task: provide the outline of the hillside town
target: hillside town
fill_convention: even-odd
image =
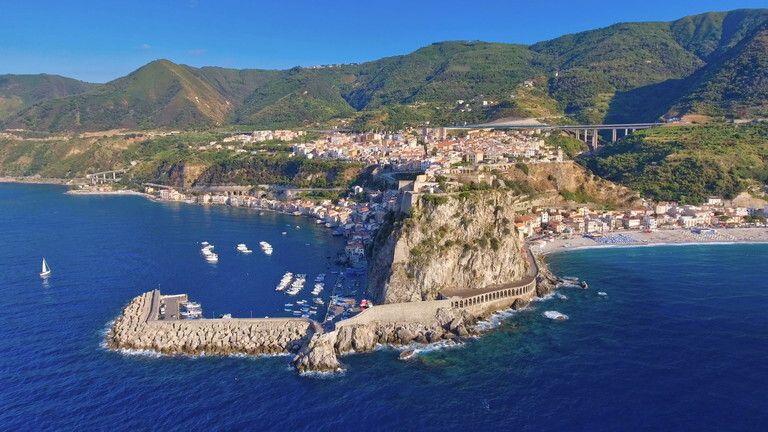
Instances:
[[[446,128],[421,128],[393,133],[365,133],[325,132],[308,140],[305,131],[269,130],[235,134],[193,150],[246,152],[245,147],[258,148],[259,143],[281,143],[290,147],[291,157],[353,161],[379,167],[398,187],[385,190],[355,186],[339,191],[337,200],[296,193],[290,187],[271,185],[218,185],[181,190],[165,185],[145,185],[145,193],[159,200],[207,205],[227,205],[310,217],[348,241],[340,262],[361,267],[365,261],[365,251],[390,213],[408,213],[426,195],[450,195],[468,184],[493,187],[499,183],[496,173],[512,169],[521,164],[562,163],[567,160],[561,148],[547,144],[548,131],[465,130],[451,134]],[[596,206],[572,202],[556,207],[523,205],[514,222],[519,236],[530,239],[566,239],[583,236],[598,241],[626,242],[615,234],[680,229],[701,232],[722,228],[765,226],[768,206],[748,206],[718,197],[710,197],[704,204],[697,206],[672,202],[653,202],[645,200],[630,208],[606,210]],[[111,185],[97,184],[85,188],[89,190],[111,190]],[[399,174],[406,174],[407,180],[396,180]]]
[[[384,133],[378,132],[358,133],[334,131],[323,133],[316,139],[303,139],[308,135],[303,131],[279,130],[258,131],[238,134],[192,148],[196,151],[226,151],[256,154],[263,152],[258,143],[273,142],[290,143],[291,155],[315,159],[343,160],[360,162],[370,165],[386,165],[397,171],[422,171],[430,173],[464,164],[478,164],[490,166],[518,161],[533,163],[558,162],[564,159],[562,150],[546,145],[545,140],[551,132],[538,129],[508,131],[487,129],[450,130],[446,128],[419,128],[406,131]]]

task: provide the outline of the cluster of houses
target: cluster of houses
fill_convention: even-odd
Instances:
[[[234,142],[245,143],[256,143],[275,140],[288,142],[300,138],[305,135],[305,131],[297,130],[258,130],[248,134],[239,134],[224,138],[221,142],[228,143]]]
[[[388,134],[380,133],[346,133],[336,132],[327,134],[316,140],[295,144],[293,148],[294,153],[309,158],[352,160],[375,165],[388,165],[399,171],[426,171],[444,169],[464,164],[481,165],[505,164],[520,161],[528,163],[559,162],[563,160],[562,150],[547,145],[543,139],[550,133],[537,130],[510,131],[475,129],[462,131],[461,134],[449,135],[445,128],[422,128],[422,129]]]
[[[515,221],[516,229],[526,237],[544,234],[558,235],[587,234],[594,234],[598,235],[614,231],[627,230],[644,230],[651,231],[656,229],[726,227],[765,226],[764,218],[768,213],[768,206],[764,208],[751,208],[734,206],[725,200],[714,197],[701,206],[681,205],[671,202],[650,203],[642,207],[613,211],[597,211],[584,207],[573,210],[553,209],[534,209],[531,213],[518,216]]]

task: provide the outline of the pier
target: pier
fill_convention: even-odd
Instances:
[[[223,355],[235,353],[252,354],[283,354],[295,352],[321,327],[316,323],[308,319],[296,318],[249,318],[180,320],[176,318],[166,319],[160,315],[160,306],[165,305],[167,315],[178,315],[178,304],[186,300],[186,295],[163,296],[158,289],[140,295],[132,300],[124,309],[122,314],[116,319],[107,337],[107,342],[110,347],[118,349],[150,350],[167,354],[219,354]]]

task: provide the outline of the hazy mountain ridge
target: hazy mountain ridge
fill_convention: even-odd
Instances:
[[[686,17],[672,22],[624,23],[561,37],[531,45],[458,41],[432,44],[411,53],[353,65],[282,70],[240,70],[212,67],[195,68],[161,60],[152,62],[126,76],[96,87],[86,86],[74,94],[43,92],[44,97],[6,103],[4,126],[53,131],[123,128],[195,128],[237,123],[257,127],[285,127],[321,125],[345,120],[357,127],[392,127],[429,121],[433,124],[486,121],[501,117],[539,113],[534,100],[516,100],[518,85],[532,80],[558,102],[557,112],[545,111],[556,117],[567,116],[581,122],[656,120],[659,116],[693,113],[730,117],[763,115],[765,108],[764,84],[768,68],[762,67],[766,55],[765,32],[760,30],[768,23],[768,9],[710,13]],[[739,83],[739,91],[725,91],[723,83]],[[458,107],[457,100],[470,101],[474,106]],[[480,103],[486,99],[494,106],[485,108]],[[0,98],[0,122],[3,118],[3,106]]]

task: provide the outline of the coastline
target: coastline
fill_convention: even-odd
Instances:
[[[151,200],[156,200],[156,198],[149,194],[137,191],[127,189],[123,190],[104,191],[81,189],[71,189],[64,193],[70,195],[110,195],[133,196],[141,196]]]
[[[558,239],[537,245],[531,249],[537,255],[542,256],[569,251],[591,249],[628,248],[670,246],[717,245],[746,244],[768,244],[768,228],[723,228],[717,230],[717,234],[713,235],[701,234],[695,234],[686,229],[662,230],[646,233],[638,231],[626,231],[616,232],[610,234],[621,234],[632,237],[638,241],[631,243],[602,244],[586,237],[576,237],[569,239]]]
[[[51,185],[72,185],[74,180],[75,179],[49,178],[40,177],[20,176],[0,176],[0,183],[32,184]]]

